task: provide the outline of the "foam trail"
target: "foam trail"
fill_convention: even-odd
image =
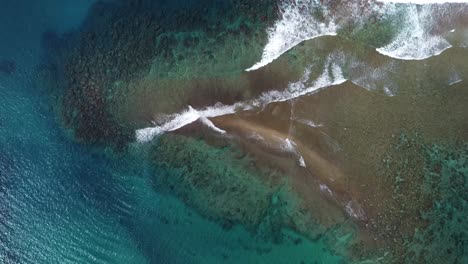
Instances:
[[[302,167],[306,168],[306,164],[304,159],[300,152],[298,151],[296,143],[288,138],[287,137],[284,141],[284,144],[282,148],[286,151],[294,154],[297,156],[299,165]]]
[[[152,127],[136,130],[136,137],[137,141],[142,142],[147,142],[151,140],[156,136],[162,134],[166,132],[173,131],[192,123],[196,121],[201,118],[203,122],[212,128],[216,128],[218,132],[224,131],[218,128],[211,123],[207,118],[212,117],[234,113],[236,105],[228,106],[221,105],[219,106],[209,107],[202,110],[193,109],[190,105],[188,110],[176,115],[169,121],[159,126]],[[207,119],[209,123],[206,122]]]
[[[305,86],[309,79],[311,71],[310,67],[306,69],[302,78],[297,82],[289,84],[287,89],[283,91],[272,91],[264,93],[257,99],[244,103],[240,102],[233,105],[224,105],[220,104],[199,110],[190,107],[185,111],[179,114],[168,116],[169,121],[161,125],[137,130],[136,133],[136,138],[138,142],[146,142],[150,141],[155,137],[166,132],[173,131],[192,123],[199,119],[211,128],[218,132],[224,131],[216,127],[208,118],[236,113],[236,109],[243,110],[247,110],[253,107],[261,107],[274,102],[280,102],[290,100],[308,94],[312,93],[329,86],[341,84],[347,80],[343,76],[342,69],[329,58],[325,65],[325,69],[321,76],[311,84],[313,86]]]
[[[390,89],[388,87],[384,87],[384,90],[385,94],[391,97],[395,96],[394,92]]]
[[[313,121],[312,120],[300,119],[296,119],[294,120],[303,124],[313,128],[321,127],[324,125],[320,124],[317,124]]]
[[[458,83],[463,81],[463,80],[456,71],[453,71],[450,77],[449,76],[448,85],[450,86]]]
[[[225,134],[227,133],[226,131],[221,129],[217,127],[206,117],[202,116],[201,118],[200,116],[200,120],[203,121],[201,122],[213,130],[221,134]]]
[[[349,216],[359,220],[364,220],[367,218],[365,213],[361,206],[355,201],[354,200],[350,200],[346,205],[345,209],[347,213]]]
[[[322,74],[311,86],[307,87],[306,84],[308,80],[310,73],[310,68],[306,70],[303,77],[299,82],[291,83],[285,91],[273,91],[267,92],[261,95],[260,98],[254,101],[254,106],[262,106],[269,103],[274,102],[281,102],[286,101],[308,94],[315,92],[321,89],[329,86],[341,84],[347,80],[343,76],[341,68],[336,64],[332,63],[329,58],[328,64],[331,68],[331,70],[325,70]]]
[[[325,184],[320,184],[319,186],[321,191],[328,194],[328,195],[333,196],[333,193],[331,189]]]
[[[398,34],[392,42],[386,46],[376,49],[379,53],[393,58],[405,60],[422,60],[433,56],[437,56],[447,49],[452,47],[445,39],[440,36],[430,35],[426,29],[432,22],[430,5],[426,5],[422,6],[421,11],[418,11],[418,6],[414,5],[410,5],[406,7],[406,13],[405,20],[402,31]]]
[[[280,3],[281,19],[275,23],[273,27],[267,30],[268,34],[268,42],[264,49],[261,60],[245,71],[255,70],[265,66],[273,61],[289,50],[303,41],[326,35],[336,35],[337,27],[333,21],[319,22],[313,15],[316,8],[323,8],[317,0],[294,0]]]
[[[304,159],[302,155],[300,155],[299,158],[299,165],[302,167],[306,168],[305,160]]]

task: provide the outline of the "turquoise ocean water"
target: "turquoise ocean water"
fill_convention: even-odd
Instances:
[[[138,157],[137,153],[111,159],[103,150],[74,143],[59,126],[51,110],[46,90],[34,79],[40,59],[40,39],[43,32],[50,29],[60,32],[76,27],[82,21],[92,0],[52,0],[30,1],[2,0],[0,7],[0,58],[15,61],[16,69],[12,74],[0,73],[0,263],[335,263],[342,261],[339,256],[334,256],[320,240],[312,242],[302,238],[297,242],[298,235],[290,233],[281,244],[271,244],[255,237],[240,226],[227,230],[203,218],[173,197],[155,193],[148,176],[151,172]]]

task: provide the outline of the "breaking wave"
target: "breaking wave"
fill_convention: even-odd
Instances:
[[[235,105],[229,106],[222,105],[218,105],[213,107],[208,107],[201,110],[197,110],[189,106],[187,110],[181,113],[175,115],[169,116],[170,120],[158,126],[141,129],[136,131],[136,137],[137,141],[142,142],[147,142],[152,140],[156,136],[167,132],[176,130],[194,122],[200,119],[210,128],[216,128],[218,132],[223,133],[221,129],[215,127],[213,123],[207,118],[230,114],[235,112]]]
[[[444,51],[452,46],[449,42],[440,36],[432,35],[428,32],[432,24],[432,14],[430,5],[425,5],[421,7],[412,4],[412,5],[405,6],[405,14],[402,29],[390,44],[389,44],[376,50],[382,54],[393,58],[405,60],[422,60],[430,57],[439,55]]]
[[[441,36],[429,33],[433,23],[433,4],[448,3],[467,3],[468,1],[441,1],[435,0],[407,1],[403,0],[395,1],[387,1],[383,0],[378,3],[370,0],[371,10],[378,16],[385,16],[397,13],[393,20],[401,19],[401,23],[394,23],[394,26],[399,28],[399,32],[395,36],[390,44],[375,49],[380,53],[396,59],[407,60],[420,60],[439,55],[448,48],[452,47],[450,43]],[[343,17],[335,17],[322,2],[317,0],[293,0],[291,1],[281,1],[280,6],[280,18],[272,27],[267,29],[268,37],[268,42],[264,48],[261,60],[245,71],[250,71],[258,69],[267,65],[292,48],[304,41],[326,35],[332,36],[337,34],[341,24],[335,21],[343,21]],[[370,17],[364,18],[358,4],[346,3],[347,20],[357,22],[367,21]],[[326,15],[317,15],[318,10]],[[446,12],[443,7],[439,12]]]
[[[336,35],[337,27],[333,21],[318,21],[318,19],[313,16],[318,8],[323,8],[318,0],[295,0],[293,1],[282,2],[280,5],[281,19],[277,21],[273,27],[268,29],[268,42],[264,49],[261,60],[245,71],[255,70],[265,66],[273,61],[292,48],[304,41],[318,37],[328,35]]]
[[[225,115],[232,114],[238,111],[247,110],[256,107],[263,107],[270,103],[290,100],[304,95],[313,93],[327,87],[340,84],[346,81],[344,77],[340,66],[338,65],[329,57],[325,65],[323,73],[314,81],[309,85],[309,77],[311,73],[311,67],[307,68],[304,73],[302,78],[298,82],[290,83],[285,91],[275,91],[265,92],[256,99],[245,102],[241,102],[231,105],[225,105],[219,104],[201,109],[197,110],[189,106],[187,110],[178,114],[167,116],[168,121],[158,126],[136,130],[136,138],[138,142],[146,142],[150,141],[155,137],[161,134],[179,129],[200,119],[204,124],[223,135],[225,131],[216,127],[208,118]]]

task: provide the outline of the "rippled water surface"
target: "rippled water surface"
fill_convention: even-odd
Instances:
[[[468,86],[468,3],[427,4],[421,5],[371,1],[269,0],[265,1],[231,0],[187,1],[0,0],[0,263],[422,263],[468,263],[468,191]]]

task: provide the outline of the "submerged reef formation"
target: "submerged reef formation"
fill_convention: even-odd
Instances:
[[[449,260],[454,263],[466,261],[465,206],[467,141],[468,129],[466,104],[468,93],[464,80],[468,74],[467,49],[455,48],[443,37],[429,31],[434,21],[426,19],[438,8],[380,4],[373,1],[281,1],[217,0],[184,2],[140,0],[95,3],[80,29],[60,35],[47,31],[43,36],[46,62],[41,75],[50,85],[56,111],[77,140],[95,145],[110,146],[122,150],[135,140],[134,130],[141,142],[130,146],[148,150],[148,164],[153,168],[152,183],[157,191],[176,196],[203,216],[218,223],[226,229],[241,224],[258,237],[280,242],[283,229],[293,230],[311,239],[324,239],[338,253],[357,261],[375,260],[386,263],[420,263]],[[403,130],[420,136],[397,135]],[[461,18],[444,26],[459,26]]]
[[[268,241],[281,242],[283,238],[283,230],[288,229],[301,233],[312,239],[326,238],[328,244],[341,244],[342,248],[341,254],[347,253],[346,248],[352,245],[355,231],[355,227],[352,222],[346,222],[342,215],[332,207],[324,207],[331,210],[330,215],[335,211],[336,217],[325,222],[319,211],[305,205],[300,197],[293,190],[288,178],[283,175],[281,171],[258,164],[259,160],[244,152],[236,146],[231,144],[220,146],[207,144],[204,139],[189,137],[179,134],[163,135],[151,147],[151,158],[158,169],[153,181],[154,186],[158,190],[178,197],[188,205],[197,209],[200,214],[219,223],[225,228],[241,224],[257,237]]]
[[[261,46],[255,43],[264,39],[264,25],[274,18],[273,1],[252,2],[248,1],[212,1],[202,4],[197,1],[190,1],[179,7],[171,1],[123,1],[97,2],[91,9],[85,22],[77,31],[58,36],[51,32],[44,33],[44,45],[46,53],[47,65],[43,73],[48,79],[58,100],[59,110],[66,127],[71,128],[76,139],[89,143],[101,143],[121,146],[130,140],[135,126],[134,122],[124,118],[125,105],[133,104],[132,95],[147,89],[163,91],[171,89],[160,96],[174,97],[175,84],[165,84],[162,80],[170,78],[183,79],[188,77],[200,78],[202,73],[208,73],[210,77],[217,76],[216,69],[241,72],[243,61],[253,53],[251,43],[257,46],[257,52],[261,52]],[[191,69],[198,69],[189,76],[180,73]],[[201,63],[211,67],[211,69],[203,68]],[[196,88],[201,85],[188,84]],[[150,75],[150,81],[143,80]],[[196,63],[200,67],[193,67]]]
[[[242,153],[236,153],[232,147],[217,148],[207,145],[204,141],[180,135],[167,135],[160,138],[152,150],[152,157],[159,167],[164,169],[164,173],[154,178],[156,187],[168,189],[188,204],[197,208],[204,215],[215,220],[221,220],[224,227],[229,227],[235,224],[243,224],[253,230],[259,225],[267,214],[272,204],[278,204],[278,198],[272,195],[279,190],[278,176],[268,175],[270,183],[261,181],[258,174],[262,173],[247,156],[242,157]]]

